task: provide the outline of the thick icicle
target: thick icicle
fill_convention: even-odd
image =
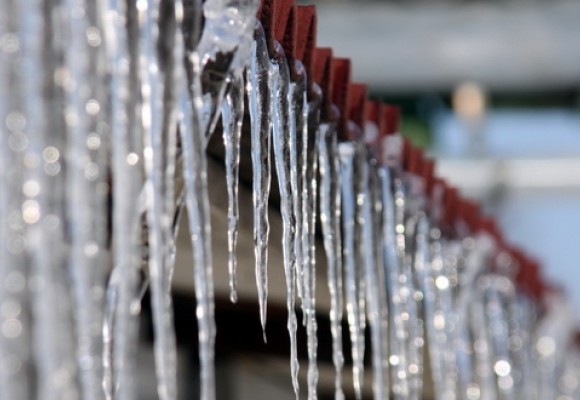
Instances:
[[[244,116],[244,80],[242,74],[233,75],[222,108],[223,132],[223,138],[225,150],[225,162],[228,203],[228,266],[229,276],[230,300],[237,303],[236,276],[237,263],[236,256],[236,252],[238,233],[238,223],[239,209],[238,204],[239,160],[240,142],[243,118]]]
[[[131,305],[138,292],[138,267],[140,260],[136,243],[140,232],[140,216],[135,208],[142,186],[141,168],[142,154],[139,137],[141,133],[136,118],[138,107],[136,82],[137,64],[136,55],[138,50],[135,44],[134,35],[129,28],[136,20],[136,9],[127,5],[124,1],[111,1],[103,21],[107,24],[104,30],[106,42],[108,68],[111,72],[109,82],[111,122],[112,173],[114,177],[112,190],[113,196],[112,230],[113,260],[114,267],[107,288],[107,298],[103,328],[103,359],[104,375],[103,386],[106,399],[118,398],[124,400],[133,400],[136,396],[135,378],[133,374],[137,349],[138,321],[136,316],[131,310]]]
[[[65,86],[67,125],[67,199],[71,244],[68,262],[72,281],[77,339],[77,354],[80,376],[80,388],[83,398],[96,400],[102,398],[102,333],[100,329],[103,319],[105,280],[108,267],[105,253],[108,226],[107,215],[107,191],[103,189],[107,184],[107,131],[103,127],[106,117],[105,97],[102,88],[105,83],[105,73],[101,59],[103,46],[101,15],[97,3],[75,0],[69,0],[66,5],[69,44],[65,49],[65,60],[69,73],[69,83]],[[84,9],[84,14],[77,14],[78,9]]]
[[[365,335],[361,328],[361,312],[359,298],[359,284],[357,264],[356,237],[356,214],[355,181],[354,175],[356,159],[356,148],[354,143],[339,143],[338,148],[340,160],[340,166],[342,201],[342,212],[343,250],[346,292],[346,307],[350,333],[353,364],[353,373],[355,394],[357,399],[361,399],[363,364],[363,355],[360,351],[361,336]]]
[[[293,148],[290,142],[291,138],[290,126],[292,108],[288,101],[290,75],[282,47],[277,43],[276,48],[276,57],[270,65],[272,121],[273,119],[273,140],[274,156],[280,195],[280,203],[283,225],[283,252],[287,294],[287,306],[288,316],[287,327],[290,338],[290,362],[293,388],[297,399],[299,394],[298,373],[299,366],[297,355],[297,344],[296,340],[297,320],[295,309],[296,279],[296,234],[295,230],[296,222],[294,210],[294,197],[292,193],[291,160],[291,153]]]
[[[339,165],[335,126],[331,123],[324,123],[320,125],[318,142],[319,150],[320,182],[320,217],[322,226],[323,240],[327,263],[327,275],[329,291],[331,299],[331,308],[330,312],[331,330],[333,341],[333,362],[335,369],[335,400],[341,400],[345,398],[342,388],[342,370],[344,363],[344,357],[342,347],[343,286],[342,273],[340,209],[341,211],[340,180]]]
[[[206,155],[204,145],[204,133],[201,116],[203,102],[199,80],[200,64],[197,54],[193,53],[189,57],[190,65],[193,69],[192,77],[193,81],[189,91],[190,99],[187,91],[183,89],[180,98],[180,105],[183,116],[180,127],[180,131],[183,149],[187,211],[194,258],[194,275],[196,298],[197,302],[196,313],[198,321],[199,351],[201,374],[201,400],[215,400],[215,376],[214,355],[215,335],[213,271],[211,249],[210,214],[207,183]]]
[[[156,372],[158,381],[157,390],[161,400],[171,400],[177,398],[177,355],[170,290],[170,286],[166,275],[173,267],[167,264],[171,262],[171,256],[167,254],[172,242],[173,206],[173,178],[171,167],[175,143],[172,133],[175,122],[173,91],[169,89],[174,86],[185,85],[180,68],[172,71],[174,64],[173,55],[179,62],[183,57],[183,46],[174,46],[176,54],[160,46],[161,41],[173,42],[176,35],[173,11],[170,7],[161,7],[160,0],[151,0],[138,7],[140,27],[140,45],[142,53],[140,65],[143,135],[145,140],[144,149],[144,163],[146,174],[145,196],[146,202],[146,217],[148,228],[148,260],[155,340],[154,349]],[[174,74],[177,79],[172,81]]]
[[[175,267],[176,240],[183,208],[181,171],[178,171],[178,138],[179,134],[178,111],[178,104],[179,85],[185,85],[182,62],[184,53],[183,42],[178,26],[183,16],[183,5],[181,1],[172,1],[162,0],[160,12],[160,34],[159,51],[159,62],[162,67],[164,83],[163,102],[162,140],[163,206],[164,211],[162,220],[164,253],[161,286],[164,299],[165,317],[162,329],[166,329],[165,351],[169,362],[165,374],[172,372],[177,375],[177,359],[174,328],[173,324],[172,287],[172,280]],[[173,392],[177,398],[177,387]],[[169,389],[165,391],[170,395]],[[172,378],[169,382],[173,384]]]
[[[266,339],[265,329],[266,325],[268,289],[267,270],[269,228],[268,213],[268,202],[271,181],[270,138],[272,127],[272,109],[270,104],[269,77],[269,62],[267,46],[263,29],[261,24],[257,23],[255,28],[254,39],[251,50],[250,64],[247,73],[247,88],[251,126],[251,151],[253,178],[253,195],[254,231],[253,229],[256,280],[260,312],[260,320],[262,325],[264,340]]]

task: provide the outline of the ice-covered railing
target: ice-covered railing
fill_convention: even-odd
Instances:
[[[176,350],[171,293],[179,219],[186,210],[193,247],[202,399],[215,399],[214,348],[215,338],[214,297],[205,146],[222,118],[228,203],[230,298],[236,302],[236,267],[238,170],[244,109],[250,116],[256,278],[260,320],[265,331],[267,320],[268,211],[272,167],[277,178],[283,227],[283,246],[291,356],[291,382],[298,397],[297,329],[306,327],[308,361],[307,398],[317,399],[316,269],[324,269],[331,298],[330,312],[336,399],[343,398],[343,334],[350,336],[355,396],[362,398],[365,347],[370,347],[374,398],[421,399],[424,373],[423,348],[427,345],[436,399],[573,399],[579,396],[580,359],[571,313],[542,281],[537,264],[505,242],[489,218],[481,216],[476,205],[459,197],[456,190],[433,175],[434,164],[400,134],[397,108],[369,100],[365,85],[350,82],[350,60],[334,57],[330,49],[316,47],[316,16],[313,6],[296,6],[292,1],[208,0],[161,1],[2,0],[0,22],[0,399],[136,399],[138,317],[144,290],[151,290],[157,389],[161,400],[177,398]],[[315,251],[321,241],[327,265],[315,265]],[[295,307],[302,306],[304,321],[297,321]],[[349,333],[342,332],[342,317],[348,319]],[[371,343],[364,343],[368,323]]]

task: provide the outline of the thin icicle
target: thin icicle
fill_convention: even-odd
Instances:
[[[375,269],[377,284],[377,291],[379,312],[380,342],[381,351],[380,355],[381,391],[387,398],[390,391],[389,366],[389,316],[388,295],[384,256],[383,245],[383,217],[382,188],[379,170],[376,160],[371,160],[370,187],[370,199],[372,203],[372,220],[374,225],[375,235],[374,241],[376,262]]]
[[[228,265],[229,277],[230,299],[233,303],[237,302],[238,297],[236,288],[237,284],[236,274],[237,266],[236,251],[238,235],[238,221],[239,215],[238,196],[240,139],[244,114],[244,80],[241,73],[232,77],[229,88],[222,106],[223,134],[223,138],[225,150],[225,162],[228,202]]]
[[[366,148],[357,142],[355,161],[355,172],[356,176],[355,183],[356,198],[355,219],[356,223],[355,228],[355,250],[357,263],[357,269],[356,273],[359,314],[359,329],[362,334],[358,338],[358,353],[362,355],[361,360],[361,376],[364,376],[364,358],[365,348],[366,312],[368,292],[366,274],[366,270],[375,268],[376,260],[376,250],[373,239],[374,235],[374,224],[372,218],[372,214],[373,208],[370,197],[369,179],[370,179],[369,163]],[[374,294],[378,297],[378,292]]]
[[[331,304],[330,317],[333,342],[333,362],[335,369],[335,400],[344,400],[344,394],[342,388],[342,370],[344,363],[344,357],[342,347],[342,330],[343,300],[340,216],[341,205],[340,189],[341,185],[339,169],[338,150],[336,139],[336,133],[334,124],[325,123],[320,125],[318,142],[319,148],[320,183],[320,216],[322,228],[324,247],[327,260],[327,275]]]
[[[361,399],[363,364],[364,354],[360,353],[361,336],[365,334],[361,329],[361,314],[358,289],[359,283],[357,272],[356,248],[356,207],[354,174],[356,158],[356,148],[354,143],[339,143],[338,148],[340,160],[340,166],[342,203],[343,256],[344,260],[346,293],[346,306],[349,325],[353,363],[353,374],[355,394],[357,399]]]
[[[290,155],[290,179],[292,202],[295,223],[294,227],[296,238],[294,242],[294,251],[296,255],[296,288],[298,297],[302,299],[303,309],[304,311],[304,259],[302,237],[304,230],[302,195],[302,164],[299,160],[303,157],[301,141],[304,132],[299,131],[305,124],[304,116],[305,106],[304,89],[304,76],[302,76],[302,82],[290,82],[286,103],[288,107],[288,124],[283,128],[288,130],[288,143]]]
[[[201,90],[199,80],[200,66],[198,56],[194,53],[189,57],[193,71],[192,77],[193,81],[189,91],[192,98],[188,98],[188,92],[183,89],[180,98],[180,105],[183,116],[180,127],[180,131],[183,149],[187,210],[194,257],[194,275],[196,298],[197,302],[196,311],[198,322],[199,351],[201,374],[201,400],[215,400],[215,376],[214,355],[215,335],[213,270],[211,248],[210,214],[207,183],[206,155],[204,145],[204,132],[201,119],[202,101]]]
[[[270,65],[272,120],[273,118],[273,141],[274,155],[280,195],[280,203],[283,225],[283,252],[287,294],[287,306],[288,316],[287,327],[290,338],[290,359],[292,383],[296,399],[299,395],[297,345],[296,339],[297,319],[295,310],[296,280],[296,234],[295,230],[296,222],[294,210],[294,197],[292,193],[291,153],[293,148],[291,144],[291,134],[290,130],[292,105],[288,103],[289,84],[290,76],[288,66],[281,45],[277,44],[276,51],[277,56]]]
[[[307,86],[306,73],[304,67],[299,61],[295,61],[294,68],[296,73],[293,81],[290,86],[289,103],[293,105],[291,112],[290,136],[290,143],[294,143],[290,153],[295,155],[295,159],[291,158],[291,172],[295,171],[290,182],[294,182],[293,192],[294,210],[297,223],[296,228],[296,277],[298,294],[302,300],[303,322],[306,327],[308,356],[309,362],[307,378],[309,399],[317,399],[316,387],[318,379],[317,356],[317,328],[315,303],[314,238],[314,194],[316,190],[316,181],[313,176],[317,168],[317,157],[310,139],[318,137],[316,131],[318,124],[317,109],[316,105],[312,104],[312,116],[309,116],[309,105],[307,101]],[[309,132],[309,117],[313,120],[312,132]]]
[[[250,63],[247,73],[247,88],[251,126],[251,150],[253,178],[253,199],[254,227],[253,231],[255,262],[255,270],[260,312],[260,318],[264,339],[266,341],[266,326],[268,290],[267,269],[269,229],[268,210],[268,202],[271,181],[270,136],[272,128],[272,111],[270,103],[269,80],[269,62],[267,46],[262,25],[257,22],[251,52]]]
[[[306,307],[307,348],[309,361],[307,378],[308,388],[308,398],[312,400],[317,399],[317,384],[319,376],[317,361],[317,351],[318,345],[316,311],[316,268],[315,245],[315,226],[316,218],[318,163],[318,131],[320,116],[320,104],[321,94],[318,90],[318,95],[303,108],[304,116],[299,126],[302,132],[303,175],[302,180],[303,184],[302,189],[303,224],[304,228],[303,232],[302,243],[305,258],[304,271],[304,300]],[[306,82],[304,78],[304,87],[303,94],[305,104],[307,101]]]
[[[289,160],[290,166],[289,165],[291,191],[290,194],[292,196],[291,203],[294,215],[295,225],[294,224],[295,238],[293,243],[296,260],[295,269],[296,277],[297,295],[302,301],[304,305],[303,293],[304,267],[303,244],[302,240],[303,230],[302,179],[302,166],[298,159],[301,157],[302,147],[301,143],[303,135],[298,130],[304,118],[304,109],[305,105],[302,91],[303,83],[290,82],[286,102],[288,117],[287,124],[282,126],[288,131]],[[290,74],[286,77],[290,80]]]
[[[416,321],[412,329],[413,335],[413,340],[412,344],[414,351],[410,353],[415,357],[410,360],[414,363],[409,366],[411,388],[412,392],[417,400],[421,398],[423,389],[423,350],[425,333],[424,332],[424,320],[420,315],[432,315],[432,295],[424,290],[428,272],[430,268],[429,249],[429,223],[426,216],[423,211],[417,211],[416,216],[414,239],[413,270],[412,272],[415,279],[415,290],[414,299],[416,306]],[[411,366],[416,364],[416,368]],[[424,308],[423,312],[420,311]]]

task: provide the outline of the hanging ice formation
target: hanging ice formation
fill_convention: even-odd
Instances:
[[[344,363],[342,336],[343,302],[343,279],[341,233],[341,180],[336,129],[337,116],[333,109],[327,96],[323,96],[321,104],[321,120],[318,143],[320,182],[320,217],[324,248],[327,261],[327,282],[331,299],[330,319],[331,325],[333,362],[335,370],[335,399],[343,399],[344,395],[342,387],[342,370]],[[330,59],[331,53],[329,49],[318,49],[317,53],[318,75],[317,80],[321,82],[330,71]]]
[[[237,266],[236,251],[238,236],[238,222],[239,214],[238,197],[239,175],[238,177],[240,143],[244,109],[243,97],[244,95],[244,82],[242,74],[233,76],[224,102],[222,106],[223,133],[223,137],[225,152],[225,162],[228,199],[228,263],[230,295],[230,300],[235,303],[238,297],[236,288],[237,284],[236,279]]]
[[[270,103],[272,108],[273,130],[273,145],[276,171],[280,195],[280,208],[283,224],[283,237],[282,241],[287,295],[287,306],[288,316],[287,327],[290,337],[290,357],[292,381],[293,387],[296,397],[298,397],[298,364],[296,334],[297,328],[297,321],[295,309],[296,279],[296,243],[297,239],[295,227],[297,223],[294,204],[295,197],[292,193],[292,157],[290,153],[296,148],[290,145],[292,135],[290,131],[290,122],[294,115],[288,96],[289,88],[289,71],[284,56],[284,52],[279,42],[274,42],[276,57],[271,63],[270,69],[271,87],[271,98]]]
[[[350,61],[333,57],[331,49],[315,48],[316,18],[313,6],[296,6],[292,1],[216,0],[144,0],[139,2],[71,0],[1,0],[0,27],[0,400],[107,399],[134,400],[139,398],[137,377],[140,310],[145,291],[150,290],[157,392],[161,400],[178,399],[177,350],[173,321],[172,286],[180,216],[187,211],[192,248],[199,346],[201,399],[216,399],[214,297],[238,298],[236,249],[239,235],[238,176],[240,159],[252,158],[253,240],[260,320],[265,338],[268,295],[267,262],[270,230],[269,219],[272,148],[280,197],[283,261],[275,263],[284,271],[292,385],[297,398],[299,387],[297,297],[303,312],[308,362],[306,384],[309,400],[330,389],[319,384],[317,307],[322,303],[315,283],[325,274],[329,292],[334,398],[342,400],[347,392],[360,400],[370,391],[376,399],[416,400],[422,397],[425,370],[430,370],[434,399],[578,399],[580,355],[571,311],[558,291],[541,281],[538,263],[504,241],[494,223],[444,181],[433,177],[434,165],[400,135],[397,108],[369,101],[364,85],[350,83]],[[206,146],[217,127],[222,127],[227,194],[228,262],[229,293],[214,293]],[[342,324],[345,311],[348,322],[354,386],[343,385],[344,361]],[[364,386],[365,347],[372,360],[372,386]],[[242,134],[248,129],[252,155],[243,153]],[[325,255],[326,268],[316,264],[317,242]],[[425,369],[422,350],[426,345],[431,366]],[[368,321],[370,344],[364,341]],[[244,126],[245,111],[249,114],[249,127]]]
[[[251,148],[253,188],[254,226],[253,234],[255,261],[255,270],[260,312],[260,319],[265,340],[266,318],[268,290],[267,269],[269,228],[268,213],[268,202],[271,180],[271,163],[270,154],[271,150],[272,110],[270,105],[269,84],[269,77],[270,65],[265,34],[260,23],[256,23],[249,65],[247,72],[247,90],[251,123]]]

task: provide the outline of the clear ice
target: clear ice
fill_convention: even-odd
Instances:
[[[357,255],[361,254],[356,250],[357,206],[355,179],[355,169],[357,150],[354,143],[345,142],[338,145],[338,150],[340,162],[340,179],[342,198],[342,209],[341,213],[343,234],[342,241],[343,246],[342,251],[344,262],[344,276],[347,316],[349,325],[353,363],[353,374],[355,394],[357,399],[361,398],[362,394],[363,354],[360,346],[364,333],[361,322],[364,316],[360,306],[359,286],[360,282]]]
[[[320,116],[320,107],[321,95],[319,89],[311,102],[307,101],[307,85],[306,76],[303,78],[303,92],[304,104],[302,121],[297,125],[301,127],[302,139],[302,183],[303,232],[302,241],[303,245],[304,265],[303,271],[304,275],[303,294],[304,307],[306,323],[308,357],[309,361],[307,378],[308,388],[308,399],[317,399],[317,386],[319,375],[317,356],[318,345],[316,311],[316,250],[315,246],[317,197],[318,191],[317,183],[318,173],[318,142],[319,136],[318,131]]]
[[[280,194],[280,208],[283,224],[283,237],[282,241],[287,294],[287,306],[288,316],[287,327],[290,338],[290,359],[292,383],[296,399],[299,395],[297,344],[296,340],[297,320],[295,309],[296,285],[296,227],[297,223],[295,214],[291,167],[292,163],[292,150],[295,149],[290,142],[292,136],[291,125],[293,107],[289,102],[289,90],[290,74],[281,45],[277,44],[276,51],[277,57],[271,62],[270,71],[270,86],[273,128],[273,144],[275,164]]]
[[[343,290],[341,244],[341,187],[339,159],[335,125],[331,123],[324,123],[320,125],[318,142],[319,150],[320,192],[320,218],[322,227],[323,241],[327,262],[327,282],[331,299],[330,321],[331,325],[333,360],[335,371],[335,399],[340,400],[345,398],[342,388],[342,371],[344,363],[342,335],[343,300]]]
[[[195,53],[190,56],[193,80],[189,91],[182,85],[179,101],[182,117],[180,124],[180,133],[182,142],[184,163],[186,196],[185,200],[188,214],[190,234],[193,247],[195,292],[197,301],[196,314],[198,321],[198,327],[201,387],[201,400],[215,400],[215,377],[214,356],[215,334],[213,273],[212,265],[209,202],[208,197],[206,159],[202,118],[202,112],[203,102],[199,80],[200,64]]]
[[[270,137],[272,129],[272,108],[269,88],[270,80],[270,64],[265,36],[261,24],[257,23],[255,28],[254,39],[251,49],[250,63],[247,72],[247,89],[250,117],[252,170],[253,184],[252,188],[254,225],[253,235],[254,245],[256,282],[257,286],[260,312],[260,318],[264,339],[266,341],[266,326],[268,289],[267,270],[269,227],[268,212],[268,203],[271,181],[271,144]]]
[[[232,77],[222,108],[223,132],[223,139],[225,151],[225,157],[226,179],[228,198],[228,263],[230,294],[230,300],[235,303],[238,297],[237,292],[236,272],[237,268],[236,251],[238,235],[238,228],[239,208],[238,204],[239,168],[239,162],[240,142],[244,112],[244,79],[242,74],[232,76]]]

